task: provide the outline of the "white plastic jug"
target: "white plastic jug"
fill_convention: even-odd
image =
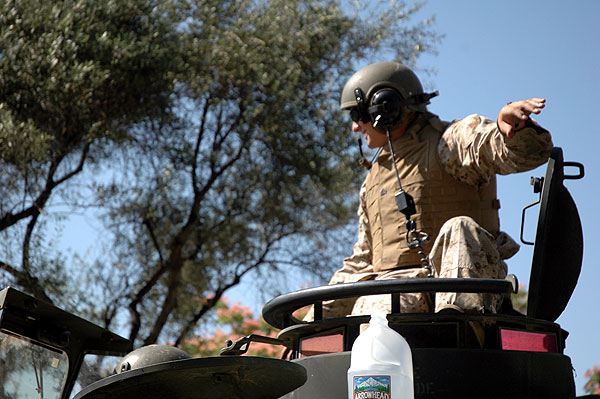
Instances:
[[[412,353],[410,347],[404,338],[398,333],[390,328],[385,314],[372,314],[369,326],[354,342],[351,355],[351,364],[347,374],[348,382],[348,399],[414,399]]]

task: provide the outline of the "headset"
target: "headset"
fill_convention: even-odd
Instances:
[[[424,93],[413,95],[406,100],[397,91],[392,88],[382,88],[375,92],[368,107],[363,91],[359,88],[355,88],[354,93],[357,105],[350,110],[350,116],[353,122],[357,122],[361,121],[364,123],[372,122],[375,129],[383,133],[393,129],[403,118],[402,106],[424,104],[428,103],[431,98],[440,95],[438,91],[431,93]]]
[[[397,91],[393,89],[388,88],[377,91],[374,95],[371,101],[371,105],[368,110],[373,122],[373,127],[377,130],[384,133],[393,129],[401,120],[403,116],[402,106],[407,104]]]

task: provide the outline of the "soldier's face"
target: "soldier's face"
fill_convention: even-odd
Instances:
[[[372,149],[381,147],[387,144],[387,139],[386,135],[378,131],[373,127],[371,122],[365,123],[360,121],[358,122],[352,122],[352,131],[356,133],[363,133],[364,137],[367,142],[368,147]]]

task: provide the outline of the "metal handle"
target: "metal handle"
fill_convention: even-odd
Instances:
[[[283,345],[283,341],[279,339],[270,337],[253,334],[240,338],[234,342],[228,339],[225,343],[225,347],[220,350],[220,356],[239,356],[246,353],[249,349],[250,343],[255,342],[265,343],[275,345]]]
[[[564,162],[562,167],[576,167],[579,169],[579,173],[576,175],[564,175],[564,179],[576,180],[584,177],[584,165],[578,162]]]
[[[530,242],[525,240],[524,237],[524,230],[525,218],[526,210],[540,203],[540,199],[524,207],[522,213],[521,229],[520,234],[520,239],[523,244],[530,245],[534,245],[534,242]]]

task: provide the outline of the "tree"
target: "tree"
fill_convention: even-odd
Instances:
[[[338,241],[355,212],[354,198],[362,175],[355,161],[356,145],[337,103],[341,87],[359,63],[376,53],[410,64],[437,39],[428,29],[430,21],[409,25],[410,18],[419,9],[395,2],[382,2],[375,10],[379,19],[358,3],[355,13],[332,0],[223,1],[219,0],[154,2],[147,0],[106,1],[90,4],[73,0],[45,6],[44,12],[33,11],[31,2],[4,4],[1,35],[13,38],[0,55],[1,94],[14,99],[2,102],[3,117],[23,131],[11,138],[32,137],[25,147],[36,151],[27,168],[17,175],[17,162],[3,161],[12,168],[4,197],[14,201],[1,207],[3,219],[30,208],[32,213],[3,228],[12,232],[24,226],[20,266],[14,258],[0,264],[11,279],[41,297],[65,301],[89,318],[102,321],[105,326],[125,330],[135,345],[171,340],[180,345],[225,293],[248,275],[263,287],[291,268],[322,277],[329,275],[339,248]],[[92,208],[102,214],[106,226],[103,257],[66,264],[64,257],[49,257],[40,251],[34,260],[26,248],[36,238],[42,249],[46,231],[36,223],[52,191],[41,202],[35,189],[48,174],[54,158],[45,159],[49,148],[57,148],[69,155],[63,180],[50,175],[45,181],[70,185],[60,196],[78,209]],[[46,72],[43,86],[30,76],[31,85],[19,87],[21,68],[36,62],[45,47],[38,47],[38,30],[47,43],[64,43],[68,68],[50,56],[30,74]],[[77,139],[67,147],[58,139],[72,120],[76,122],[68,135]],[[76,284],[63,284],[65,270]],[[50,107],[38,100],[62,99]],[[57,110],[54,119],[43,119],[49,110]],[[89,168],[84,178],[75,179],[85,165]],[[11,130],[5,123],[0,130],[7,136]]]
[[[152,2],[141,0],[122,2],[103,0],[95,2],[80,0],[67,0],[59,2],[6,0],[0,4],[0,139],[2,176],[0,183],[0,230],[5,232],[5,240],[10,242],[0,266],[12,278],[12,282],[41,298],[51,302],[51,296],[61,295],[64,278],[57,264],[35,250],[41,244],[37,233],[41,217],[54,193],[82,172],[85,164],[94,163],[105,157],[107,144],[126,140],[132,125],[146,119],[158,119],[166,113],[178,65],[169,52],[175,45],[173,23],[154,11]],[[152,43],[159,35],[162,39],[160,47]]]

